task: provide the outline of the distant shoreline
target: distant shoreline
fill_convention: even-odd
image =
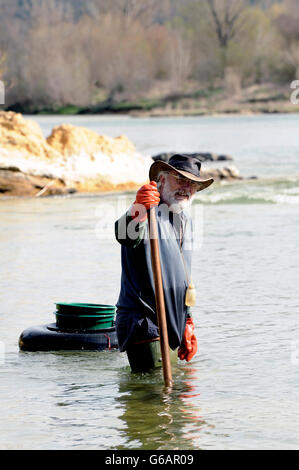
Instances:
[[[76,115],[80,116],[97,115],[144,117],[181,117],[247,115],[282,114],[299,114],[299,105],[292,104],[290,100],[291,90],[289,86],[280,86],[269,83],[261,85],[256,85],[242,89],[237,92],[230,92],[222,88],[211,88],[196,90],[192,92],[182,92],[164,96],[156,96],[150,95],[132,99],[121,98],[115,99],[106,99],[91,106],[79,106],[72,104],[59,105],[48,107],[25,103],[16,103],[7,107],[4,111],[13,111],[25,115],[46,116],[57,115]]]
[[[112,112],[96,113],[92,112],[83,114],[79,113],[66,113],[52,112],[46,113],[44,112],[38,113],[27,112],[25,111],[21,113],[25,116],[40,117],[70,116],[83,117],[87,116],[116,117],[148,118],[158,118],[203,117],[231,117],[248,116],[283,115],[295,115],[299,114],[299,105],[297,106],[293,105],[293,109],[286,109],[267,111],[258,111],[246,110],[238,112],[234,111],[204,113],[179,111],[170,113],[168,112],[158,111],[154,113],[148,112]]]
[[[35,112],[31,110],[15,111],[19,112],[25,116],[76,116],[107,116],[111,117],[124,116],[128,116],[137,118],[148,117],[156,118],[161,117],[218,117],[241,116],[270,115],[279,114],[299,114],[299,105],[291,105],[279,108],[269,109],[242,109],[238,110],[232,109],[232,110],[205,112],[194,110],[187,111],[182,109],[177,109],[172,111],[160,109],[153,111],[138,111],[134,110],[120,111],[114,111],[96,112],[91,109],[90,112],[71,112],[67,113],[59,110],[46,112],[47,111]],[[14,110],[9,108],[5,111]]]

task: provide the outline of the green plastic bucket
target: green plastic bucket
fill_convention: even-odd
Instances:
[[[73,303],[56,303],[56,324],[58,328],[72,330],[98,330],[110,328],[114,326],[114,323],[116,307],[111,305],[99,304]]]

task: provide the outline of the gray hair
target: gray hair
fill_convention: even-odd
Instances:
[[[160,180],[161,176],[166,176],[168,173],[169,172],[165,170],[161,170],[157,175],[157,189],[159,190],[161,186],[161,182]]]

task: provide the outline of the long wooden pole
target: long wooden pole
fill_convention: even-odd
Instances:
[[[160,338],[160,345],[161,349],[162,363],[164,382],[166,387],[171,387],[173,383],[171,365],[170,361],[169,346],[167,326],[162,278],[158,239],[158,234],[155,207],[151,207],[149,211],[149,231],[151,251],[151,257],[155,289],[156,306]]]

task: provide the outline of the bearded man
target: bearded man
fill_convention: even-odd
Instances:
[[[122,245],[121,254],[122,272],[120,293],[117,303],[116,329],[120,351],[126,351],[132,372],[145,372],[155,367],[160,356],[159,345],[159,331],[157,319],[154,284],[152,269],[147,213],[151,206],[155,206],[158,232],[160,257],[168,334],[170,349],[175,352],[171,356],[178,355],[181,360],[190,361],[197,351],[197,343],[194,331],[194,324],[186,297],[191,281],[192,231],[192,222],[187,210],[190,206],[197,192],[206,188],[213,183],[213,179],[201,179],[200,174],[201,163],[198,159],[181,154],[173,154],[168,163],[158,160],[153,163],[149,172],[150,183],[143,186],[137,192],[135,201],[128,211],[115,224],[116,239]]]

